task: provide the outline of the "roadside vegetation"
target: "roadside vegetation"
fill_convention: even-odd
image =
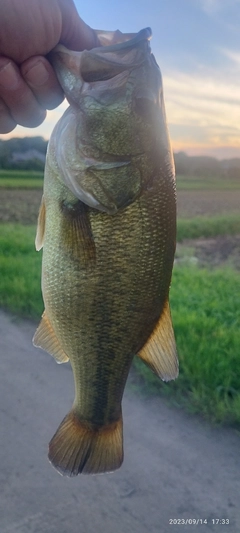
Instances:
[[[216,269],[211,271],[193,266],[176,266],[174,270],[170,298],[174,328],[179,358],[180,372],[177,380],[166,384],[158,381],[148,368],[139,360],[135,357],[135,364],[138,371],[143,380],[145,391],[150,389],[154,393],[160,392],[172,400],[175,405],[184,406],[193,412],[198,412],[212,421],[240,425],[240,312],[239,305],[240,283],[239,273],[230,269]]]
[[[214,237],[222,235],[235,235],[240,234],[240,215],[236,213],[232,214],[228,214],[219,216],[210,217],[208,216],[200,216],[189,219],[179,218],[177,224],[177,241],[181,242],[185,239],[195,239],[203,237],[208,238]]]
[[[166,384],[159,381],[137,356],[134,360],[135,373],[133,385],[145,393],[161,394],[168,398],[176,405],[201,414],[212,422],[232,424],[240,428],[240,308],[239,304],[240,280],[239,272],[229,264],[223,266],[219,264],[213,268],[209,266],[203,268],[191,261],[175,262],[170,296],[173,320],[180,362],[180,373],[177,380]],[[36,224],[28,223],[23,225],[20,217],[17,225],[9,221],[0,225],[0,306],[16,315],[39,320],[43,310],[43,305],[40,286],[41,268],[41,252],[36,252],[34,246]],[[201,216],[186,218],[182,215],[178,222],[178,242],[201,238],[211,238],[224,235],[231,237],[240,234],[240,216],[226,205],[226,214],[211,216],[211,212],[206,212]],[[32,179],[36,181],[43,181],[39,175],[30,177],[22,174],[17,177],[6,173],[4,177],[0,175],[0,179],[17,180],[22,183],[24,179],[30,183]],[[214,177],[215,189],[217,194],[217,183]],[[201,195],[200,187],[196,194]]]
[[[31,188],[29,189],[42,188],[43,186],[43,171],[34,171],[28,170],[30,171],[20,170],[0,170],[0,189],[4,188],[7,189],[17,188],[18,189]]]
[[[177,175],[177,186],[178,190],[191,190],[195,191],[208,190],[240,190],[240,177],[238,178],[214,177],[208,178],[210,177],[191,176]]]

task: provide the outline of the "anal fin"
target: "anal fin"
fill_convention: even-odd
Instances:
[[[55,358],[58,363],[63,363],[68,362],[69,358],[63,350],[57,338],[50,322],[47,316],[45,310],[42,316],[42,319],[37,329],[33,338],[33,342],[34,346],[39,347],[46,351]]]
[[[139,357],[164,381],[168,381],[177,378],[178,374],[178,361],[175,341],[170,311],[169,302],[167,300],[159,320],[147,342],[138,354]]]

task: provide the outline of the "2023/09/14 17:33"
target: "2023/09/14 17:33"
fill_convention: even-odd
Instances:
[[[209,519],[205,518],[170,518],[169,521],[169,525],[206,525],[210,523],[213,525],[229,525],[231,521],[227,518],[213,518]]]

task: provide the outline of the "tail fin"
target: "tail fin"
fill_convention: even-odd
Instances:
[[[50,461],[60,474],[70,476],[75,476],[81,473],[86,474],[93,474],[109,472],[116,470],[121,466],[123,459],[122,415],[117,422],[96,429],[87,424],[83,424],[72,410],[68,414],[64,419],[49,444],[49,452],[48,456]]]

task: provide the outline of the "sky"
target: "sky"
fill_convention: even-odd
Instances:
[[[240,0],[124,0],[113,2],[106,0],[90,0],[86,2],[74,0],[80,15],[87,24],[96,29],[113,30],[118,29],[124,32],[136,32],[145,27],[150,26],[153,33],[151,47],[162,73],[166,109],[171,141],[175,152],[184,151],[189,155],[210,155],[220,159],[240,156]],[[40,135],[48,139],[55,124],[66,107],[64,102],[60,107],[49,113],[45,122],[37,128],[29,129],[18,127],[9,135],[1,135],[1,138],[20,136]]]

